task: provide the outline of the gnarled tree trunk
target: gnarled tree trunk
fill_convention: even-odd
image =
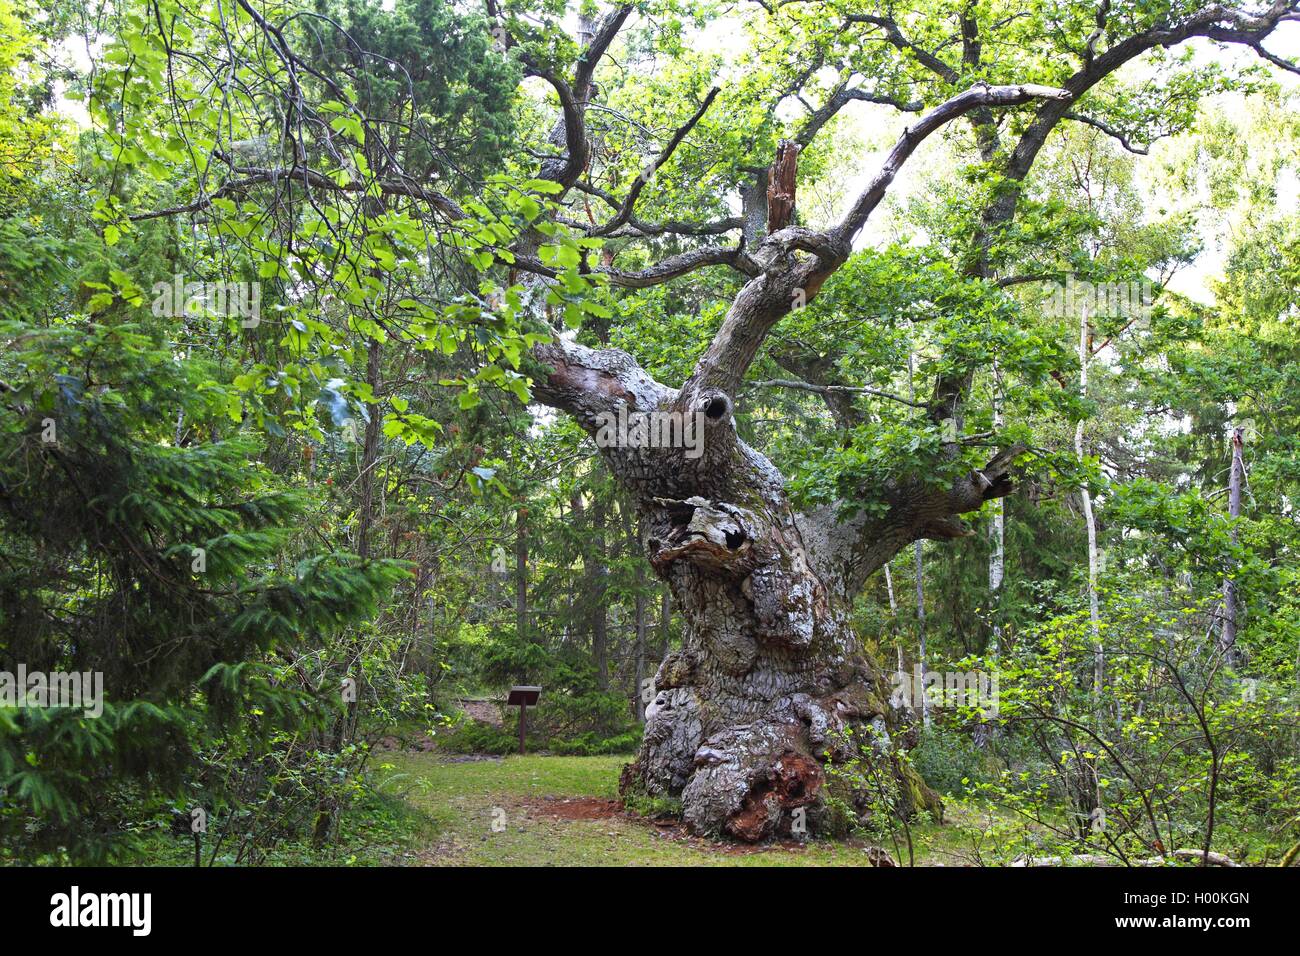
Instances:
[[[622,790],[680,798],[686,821],[697,831],[754,841],[788,831],[798,816],[812,833],[831,826],[826,800],[827,762],[849,758],[842,732],[880,744],[907,730],[903,712],[891,709],[887,672],[864,650],[848,619],[849,604],[865,578],[912,539],[955,535],[951,517],[1009,489],[1010,452],[940,495],[923,485],[884,489],[893,506],[884,518],[838,517],[838,508],[795,512],[778,469],[737,437],[726,375],[698,374],[678,391],[651,380],[625,352],[555,342],[536,351],[552,371],[537,387],[539,398],[567,410],[593,435],[610,416],[623,415],[631,425],[668,412],[700,429],[686,447],[636,447],[614,444],[601,448],[615,478],[631,493],[641,518],[641,544],[654,570],[667,582],[686,623],[683,644],[657,670],[641,751],[623,773]],[[939,807],[935,796],[909,771],[897,767],[901,808]]]
[[[862,741],[868,724],[881,741],[898,729],[884,672],[862,649],[847,619],[848,600],[843,579],[829,558],[831,545],[824,530],[794,514],[771,466],[749,448],[736,448],[737,469],[706,496],[645,501],[648,530],[644,543],[654,567],[669,583],[686,623],[683,648],[664,661],[654,679],[654,699],[646,710],[646,731],[638,757],[625,771],[621,787],[681,798],[686,822],[702,832],[721,832],[750,841],[789,831],[799,808],[812,830],[827,828],[822,797],[826,760],[848,757],[843,731],[852,727]]]

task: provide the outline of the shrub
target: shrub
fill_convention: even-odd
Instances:
[[[959,795],[969,789],[970,784],[985,781],[989,776],[988,766],[989,756],[972,742],[969,736],[961,732],[945,728],[936,723],[922,733],[919,743],[910,752],[911,761],[927,784],[941,793]]]
[[[605,738],[590,732],[569,740],[553,740],[549,746],[556,754],[585,756],[619,754],[633,754],[641,742],[641,732],[638,730]]]
[[[443,739],[443,745],[449,750],[459,753],[483,753],[497,755],[504,755],[516,752],[518,748],[517,735],[485,723],[467,719]]]

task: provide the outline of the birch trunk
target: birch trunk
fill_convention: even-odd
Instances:
[[[1238,623],[1237,618],[1238,595],[1234,576],[1236,571],[1235,562],[1230,564],[1223,583],[1223,622],[1220,637],[1220,650],[1228,667],[1237,667],[1239,656],[1236,644]],[[1241,515],[1241,500],[1244,478],[1243,429],[1239,427],[1233,429],[1231,441],[1231,460],[1229,484],[1229,514],[1233,522],[1231,540],[1235,545],[1238,539],[1236,521]]]
[[[527,603],[529,546],[528,544],[527,509],[522,507],[517,510],[516,521],[515,564],[516,562],[515,600],[516,635],[518,643],[522,645],[528,638],[528,608]]]
[[[1096,525],[1090,488],[1085,484],[1081,489],[1081,501],[1087,536],[1088,579],[1087,586],[1090,637],[1094,648],[1094,692],[1100,693],[1104,678],[1104,650],[1100,638],[1099,615],[1099,601],[1097,588],[1098,562]],[[1078,353],[1080,364],[1080,396],[1086,398],[1088,386],[1088,370],[1091,348],[1091,340],[1088,309],[1082,309],[1081,313],[1079,346]],[[1084,422],[1080,419],[1075,432],[1075,451],[1081,465],[1085,458]]]
[[[990,528],[989,597],[992,620],[992,652],[995,657],[1002,652],[1002,620],[1001,609],[1005,564],[1005,498],[997,498],[991,503],[993,511]],[[998,369],[995,361],[993,368],[994,385],[993,390],[993,427],[995,432],[1001,429],[1003,422],[1001,411],[1001,403],[998,393]]]
[[[917,603],[916,617],[918,634],[918,645],[920,676],[920,685],[922,689],[926,688],[926,676],[928,672],[926,621],[924,598],[923,553],[922,542],[918,540],[914,545],[916,603]],[[931,725],[931,716],[928,703],[928,696],[923,690],[919,695],[923,725],[928,729]]]

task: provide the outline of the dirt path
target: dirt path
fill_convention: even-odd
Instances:
[[[492,699],[476,698],[463,698],[456,701],[467,716],[474,720],[499,728],[504,727],[500,712],[500,702]]]

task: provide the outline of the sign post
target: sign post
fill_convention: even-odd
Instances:
[[[519,706],[520,710],[518,727],[519,741],[519,755],[525,755],[526,731],[526,711],[528,706],[536,704],[540,696],[541,686],[515,686],[511,688],[507,702],[507,706]]]

